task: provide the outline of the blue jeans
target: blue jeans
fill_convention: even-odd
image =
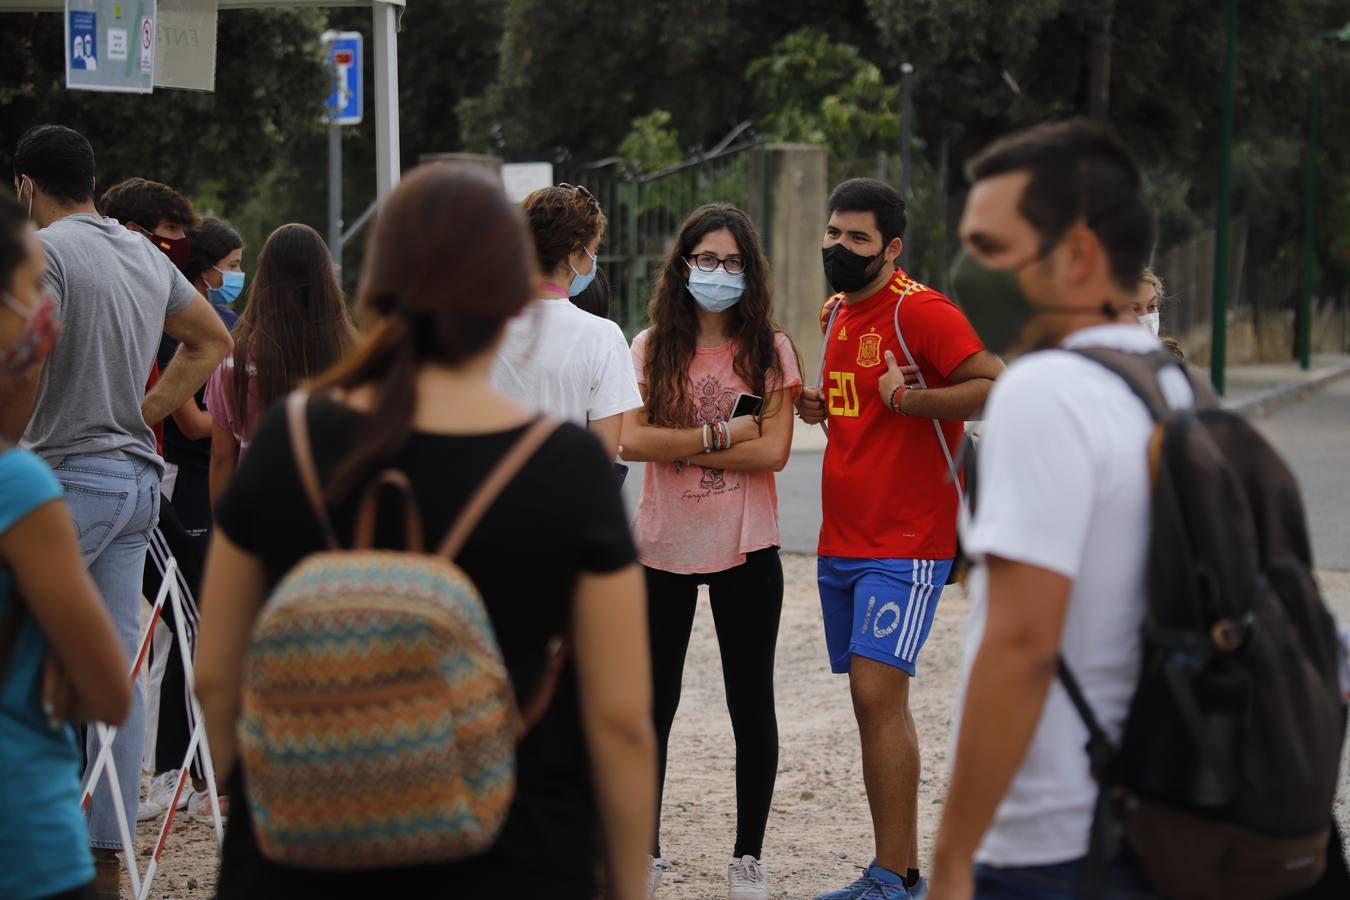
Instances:
[[[1021,867],[997,867],[980,864],[975,866],[975,900],[1078,900],[1082,895],[1082,888],[1087,866],[1087,858],[1062,863]],[[1159,896],[1150,889],[1135,865],[1120,859],[1108,868],[1104,881],[1103,900],[1155,900]]]
[[[94,456],[70,456],[55,469],[76,526],[81,553],[89,573],[104,600],[130,665],[139,649],[142,577],[150,533],[159,518],[159,471],[145,460]],[[117,769],[128,827],[134,841],[145,725],[143,701],[140,690],[132,690],[132,706],[113,743],[112,757]],[[122,844],[114,805],[105,773],[94,792],[89,812],[90,843],[97,848],[121,849]],[[86,764],[92,765],[99,751],[97,729],[90,727],[86,737]]]

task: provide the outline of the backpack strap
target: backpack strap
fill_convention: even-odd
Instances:
[[[415,553],[425,552],[422,526],[415,494],[410,480],[406,474],[396,469],[388,469],[381,473],[372,484],[367,487],[358,510],[354,532],[354,549],[370,549],[374,547],[374,535],[378,509],[379,491],[386,486],[397,488],[404,503],[405,550]]]
[[[488,474],[466,504],[436,552],[454,559],[491,505],[542,445],[562,424],[560,419],[543,415],[532,424]],[[520,707],[518,740],[522,739],[548,711],[570,649],[565,637],[552,641],[545,668],[532,694]]]
[[[1077,348],[1071,352],[1098,363],[1120,377],[1145,405],[1154,420],[1160,422],[1172,411],[1159,386],[1158,376],[1166,366],[1175,366],[1181,370],[1194,394],[1194,408],[1207,408],[1217,405],[1212,388],[1204,378],[1166,350],[1158,350],[1144,354],[1131,353],[1104,347]]]
[[[1144,404],[1154,421],[1160,421],[1166,417],[1169,407],[1158,385],[1157,376],[1163,365],[1174,359],[1165,350],[1146,354],[1131,353],[1103,347],[1088,347],[1071,351],[1097,363],[1117,375]]]
[[[937,439],[948,468],[949,477],[955,488],[959,505],[964,506],[965,496],[956,460],[947,442],[940,421],[935,418],[931,420]],[[899,322],[900,307],[906,297],[919,286],[916,282],[911,282],[897,300],[893,313],[893,324],[899,345],[908,365],[918,368],[918,363],[909,348],[901,330]],[[921,370],[916,373],[920,389],[928,388]]]
[[[542,416],[532,424],[488,474],[467,503],[445,537],[437,552],[455,559],[487,510],[539,448],[561,426],[561,420],[550,416]]]
[[[325,540],[330,549],[337,549],[339,545],[328,514],[320,482],[313,457],[307,420],[309,393],[298,390],[291,393],[286,400],[286,415],[295,464],[304,490],[323,532]]]
[[[1097,900],[1104,896],[1106,871],[1118,852],[1122,834],[1122,824],[1112,802],[1117,774],[1118,749],[1101,726],[1064,657],[1059,655],[1056,662],[1058,678],[1089,734],[1086,749],[1091,773],[1098,785],[1091,826],[1087,863],[1080,896],[1086,900]]]

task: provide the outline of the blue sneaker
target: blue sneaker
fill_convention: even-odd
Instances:
[[[920,876],[917,882],[909,888],[912,900],[926,900],[927,894],[927,885],[926,878]]]
[[[862,877],[848,886],[838,890],[817,894],[814,900],[912,900],[912,895],[905,885],[903,877],[876,864],[874,859],[864,871]]]

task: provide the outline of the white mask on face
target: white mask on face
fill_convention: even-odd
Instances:
[[[1158,337],[1160,332],[1160,313],[1154,312],[1137,317],[1139,321],[1154,337]]]

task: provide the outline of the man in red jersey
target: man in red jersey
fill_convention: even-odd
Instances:
[[[835,293],[822,312],[825,348],[821,384],[803,391],[798,410],[807,424],[828,421],[829,437],[822,474],[823,520],[818,550],[818,578],[831,671],[848,674],[861,741],[864,777],[874,828],[876,857],[860,879],[844,889],[819,894],[816,900],[850,900],[861,896],[907,900],[918,885],[917,792],[920,766],[918,738],[908,706],[909,685],[956,551],[958,491],[951,474],[966,420],[978,415],[1003,364],[984,348],[961,310],[941,294],[912,280],[898,265],[906,220],[904,201],[891,186],[871,179],[850,179],[833,189],[822,251],[827,282]]]

